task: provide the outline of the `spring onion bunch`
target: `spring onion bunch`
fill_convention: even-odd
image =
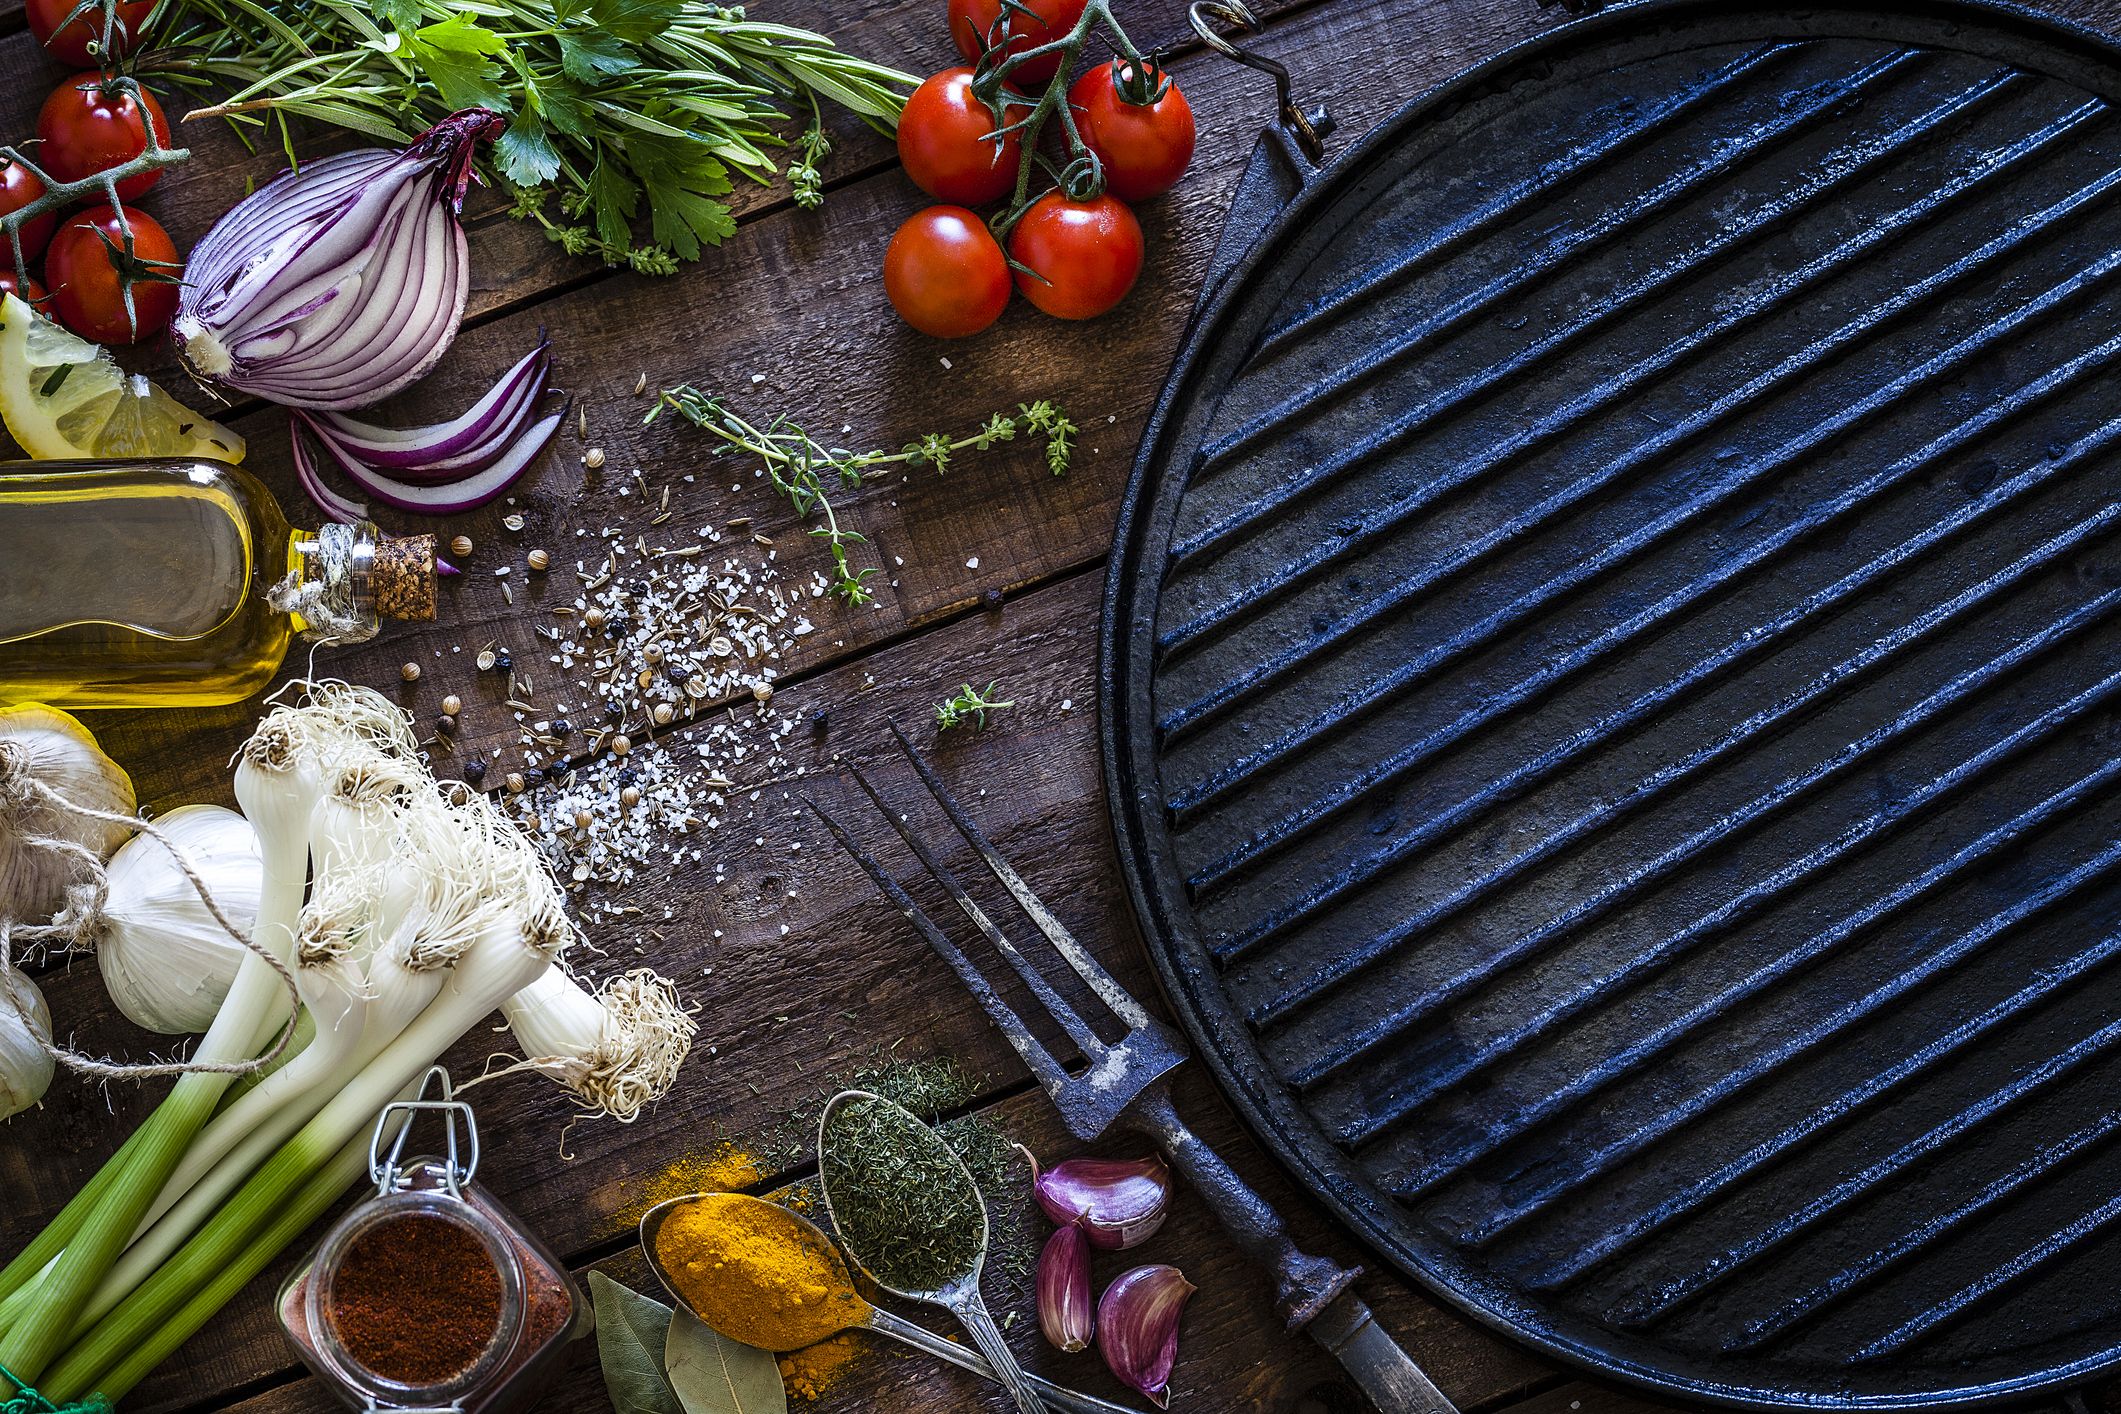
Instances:
[[[247,1090],[229,1096],[230,1074],[186,1073],[160,1107],[41,1235],[0,1271],[0,1362],[59,1404],[96,1392],[116,1400],[217,1311],[359,1178],[376,1115],[497,1008],[522,1017],[531,1064],[605,1112],[629,1118],[667,1089],[690,1042],[691,1024],[667,982],[632,972],[591,994],[554,966],[572,937],[560,890],[539,853],[481,797],[448,797],[420,760],[404,713],[370,690],[313,683],[305,701],[270,712],[238,757],[236,794],[258,838],[262,880],[253,940],[291,971],[311,1040]],[[199,1048],[198,1057],[249,1059],[274,1048],[291,1029],[282,982],[271,962],[247,957]]]

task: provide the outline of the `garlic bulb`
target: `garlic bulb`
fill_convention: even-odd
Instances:
[[[134,789],[125,771],[103,753],[88,730],[68,714],[39,704],[0,708],[0,914],[23,924],[48,919],[66,905],[66,887],[86,878],[90,861],[65,846],[77,846],[100,861],[132,832],[130,825],[86,817],[55,804],[52,795],[89,810],[130,817],[136,808]]]
[[[143,832],[120,849],[107,868],[108,895],[94,931],[96,956],[108,992],[121,1012],[141,1027],[163,1034],[203,1033],[212,1023],[247,952],[221,927],[162,841]],[[255,831],[242,814],[216,806],[194,805],[177,808],[154,822],[160,833],[184,852],[229,920],[247,933],[254,924],[263,884],[263,867]]]
[[[0,1120],[36,1105],[48,1088],[56,1071],[53,1059],[39,1044],[38,1037],[48,1044],[52,1032],[50,1012],[40,991],[28,977],[11,971],[0,977],[0,987],[8,996],[0,1002]],[[26,1013],[36,1028],[36,1036],[24,1025],[22,1013]]]

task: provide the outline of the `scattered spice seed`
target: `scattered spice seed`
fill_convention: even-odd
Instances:
[[[614,755],[623,757],[631,752],[633,744],[630,738],[622,733],[613,736],[609,744],[609,748]]]
[[[657,726],[668,726],[675,717],[675,710],[671,704],[667,702],[657,703],[650,715]]]
[[[547,570],[550,564],[550,557],[547,551],[540,549],[533,549],[526,555],[526,562],[530,571],[542,573]]]
[[[491,648],[481,649],[475,660],[478,669],[483,672],[493,670],[498,660],[497,655]]]
[[[524,516],[520,513],[510,513],[503,517],[502,523],[504,528],[512,532],[519,532],[525,528],[526,521]]]
[[[470,555],[474,549],[474,543],[468,535],[458,534],[450,541],[450,547],[453,553],[461,557]]]
[[[418,681],[422,672],[420,665],[416,662],[408,661],[401,665],[400,674],[403,681],[410,683]]]
[[[454,716],[445,713],[436,719],[435,728],[438,734],[445,737],[453,736],[457,729],[457,721]]]
[[[524,775],[519,772],[510,772],[505,779],[506,788],[512,794],[521,794],[525,789],[527,784]]]
[[[462,702],[459,696],[452,693],[442,698],[441,709],[444,714],[453,717],[460,715],[462,708]]]
[[[641,793],[637,787],[629,786],[621,791],[620,799],[623,806],[630,809],[638,805],[641,799]]]
[[[606,461],[606,455],[601,447],[591,447],[583,454],[583,465],[588,469],[594,471],[602,468]]]

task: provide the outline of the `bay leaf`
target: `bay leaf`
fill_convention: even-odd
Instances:
[[[671,1309],[610,1279],[601,1272],[590,1271],[588,1281],[595,1313],[598,1350],[607,1391],[618,1414],[685,1414],[663,1372],[663,1352],[672,1318]]]
[[[665,1362],[669,1382],[687,1414],[786,1414],[788,1401],[776,1358],[771,1353],[725,1338],[685,1311],[678,1311],[670,1322],[665,1349]]]

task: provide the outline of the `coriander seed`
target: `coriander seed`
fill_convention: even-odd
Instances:
[[[622,806],[629,809],[639,805],[641,798],[641,793],[637,787],[630,786],[623,789],[620,796]]]
[[[502,523],[505,528],[512,532],[519,532],[525,528],[525,517],[520,513],[511,513],[503,517]]]
[[[481,671],[490,671],[495,667],[497,660],[497,655],[491,648],[481,649],[476,658],[476,666]]]
[[[544,572],[549,568],[550,558],[549,553],[542,549],[532,549],[525,558],[530,570],[536,572]]]
[[[651,665],[660,665],[664,658],[664,651],[659,645],[651,643],[643,649],[643,655],[644,661]]]
[[[521,794],[526,787],[525,777],[519,772],[510,772],[505,779],[505,784],[508,791],[512,794]]]
[[[645,690],[652,686],[655,677],[652,669],[644,668],[636,675],[636,684],[640,689]]]
[[[587,810],[578,810],[574,817],[574,823],[577,830],[586,832],[593,826],[593,815]]]
[[[462,709],[462,703],[460,697],[454,693],[445,696],[441,703],[441,711],[446,715],[454,717],[460,714]]]
[[[651,715],[656,725],[661,726],[668,726],[674,718],[675,713],[672,704],[663,701],[655,706]]]
[[[584,454],[582,461],[586,468],[593,471],[600,469],[605,465],[606,455],[601,447],[591,447]]]
[[[621,733],[613,736],[610,743],[610,748],[614,755],[625,756],[631,751],[633,745],[630,739],[626,734]]]
[[[419,664],[408,660],[400,667],[400,675],[402,680],[408,683],[416,682],[420,678],[422,670]]]
[[[461,557],[470,555],[474,549],[474,543],[468,535],[460,534],[451,539],[450,546],[453,553]]]
[[[591,607],[584,612],[583,617],[584,626],[591,631],[601,630],[604,626],[607,618],[605,611],[598,607]]]
[[[771,684],[763,681],[753,685],[753,696],[759,703],[764,704],[770,702],[774,694],[774,690]]]

